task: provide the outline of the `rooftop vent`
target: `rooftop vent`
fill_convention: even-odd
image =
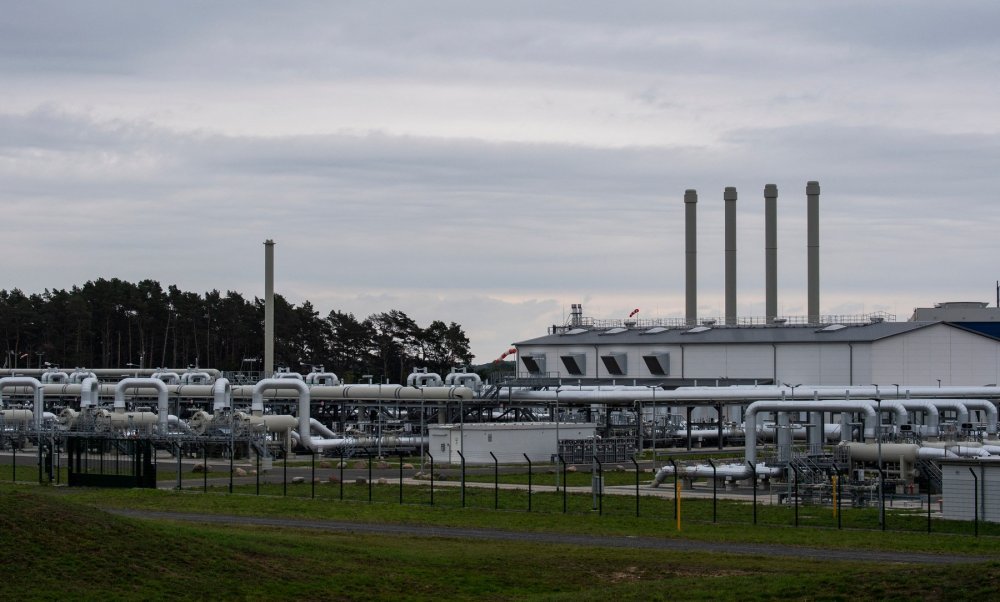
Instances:
[[[626,332],[629,330],[624,327],[614,327],[616,328],[611,328],[604,332],[599,334],[604,335],[614,335]]]
[[[642,357],[650,373],[659,376],[669,376],[669,353],[665,352],[660,353],[644,354]]]
[[[717,322],[717,320],[713,319],[703,319],[701,322],[702,325],[707,326],[714,326]]]
[[[665,327],[661,326],[657,326],[649,329],[643,332],[642,334],[649,335],[662,333],[668,331],[669,329]]]
[[[560,358],[568,373],[575,376],[581,376],[585,374],[586,370],[586,354],[580,353],[572,353],[574,354],[561,355]]]
[[[610,375],[617,376],[624,376],[626,373],[627,364],[626,353],[616,352],[600,356],[606,369]]]
[[[542,374],[545,372],[546,364],[544,355],[521,355],[520,357],[525,367],[530,374]]]
[[[564,335],[577,335],[582,334],[588,332],[588,330],[584,328],[575,328],[562,333]]]
[[[684,332],[683,334],[698,334],[712,330],[710,326],[696,326]]]
[[[835,332],[847,328],[847,326],[843,324],[830,324],[816,331],[818,333],[831,332]]]
[[[787,318],[775,318],[771,321],[776,325],[783,325],[787,323]]]

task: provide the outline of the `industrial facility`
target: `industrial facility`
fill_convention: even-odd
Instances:
[[[942,495],[944,516],[966,516],[965,469],[971,466],[990,484],[1000,464],[997,401],[1000,395],[1000,309],[976,302],[947,302],[916,310],[907,322],[884,313],[833,317],[820,312],[819,245],[819,183],[806,183],[808,315],[777,315],[777,186],[765,185],[766,312],[760,317],[737,316],[735,188],[725,188],[725,316],[697,316],[697,191],[686,190],[686,316],[674,319],[599,319],[586,316],[581,304],[574,304],[569,320],[539,337],[513,344],[514,372],[497,370],[486,378],[460,366],[445,377],[417,369],[402,384],[347,384],[321,367],[306,375],[274,370],[274,242],[265,241],[264,378],[237,385],[235,375],[208,369],[102,370],[6,370],[0,381],[0,448],[37,454],[40,475],[65,455],[72,485],[155,486],[153,454],[166,453],[177,460],[196,449],[222,458],[255,457],[268,467],[270,459],[296,453],[376,457],[395,452],[418,453],[433,465],[625,462],[651,451],[653,473],[645,484],[653,489],[672,476],[689,485],[708,480],[735,490],[753,483],[785,488],[802,483],[815,503],[829,503],[841,493],[858,505],[884,503],[884,495]],[[732,462],[660,464],[656,453],[670,447],[713,447],[732,451]],[[126,449],[134,460],[124,474],[103,471],[103,453],[110,449]],[[1000,521],[993,484],[974,496],[984,520]]]

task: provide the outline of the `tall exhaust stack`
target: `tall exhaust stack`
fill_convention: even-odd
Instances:
[[[818,181],[809,181],[806,186],[807,202],[807,263],[808,303],[808,322],[816,325],[820,320],[819,258],[819,203],[820,187]]]
[[[725,211],[725,324],[734,325],[737,321],[737,267],[736,244],[737,237],[736,220],[736,209],[737,191],[735,187],[726,187],[724,191]]]
[[[264,378],[270,378],[274,372],[274,244],[273,240],[267,239],[264,244],[265,248],[265,308],[264,331],[265,338],[264,367]]]
[[[696,236],[696,214],[697,192],[693,189],[687,189],[684,196],[686,233],[685,231],[686,251],[686,323],[693,325],[697,323],[697,289]]]
[[[768,324],[772,324],[777,316],[777,236],[776,214],[778,190],[776,184],[767,184],[764,189],[765,207],[765,274],[766,286],[765,317]]]

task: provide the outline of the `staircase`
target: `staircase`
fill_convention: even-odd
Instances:
[[[914,465],[917,469],[926,479],[931,492],[941,492],[942,488],[942,472],[939,466],[931,460],[923,459],[918,459]]]
[[[793,468],[798,474],[799,484],[827,484],[830,480],[830,476],[834,471],[834,454],[822,453],[820,454],[794,454],[789,462],[789,468]]]

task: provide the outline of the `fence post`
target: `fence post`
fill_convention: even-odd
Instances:
[[[287,496],[287,480],[288,452],[287,447],[283,453],[283,496]]]
[[[434,506],[434,457],[430,454],[429,449],[425,452],[430,461],[430,505]]]
[[[757,471],[755,465],[749,461],[747,463],[751,470],[753,483],[753,524],[756,525],[757,523]]]
[[[498,461],[496,457],[492,451],[489,452],[494,462],[494,509],[497,510],[498,508]]]
[[[340,478],[339,489],[339,496],[341,501],[343,500],[344,486],[343,482],[344,480],[345,452],[344,446],[341,446],[340,451],[340,457],[339,474]]]
[[[528,464],[528,512],[530,513],[532,510],[532,463],[530,459],[526,453],[522,453]]]
[[[399,502],[401,506],[403,503],[403,463],[404,455],[401,450],[399,453]]]
[[[562,481],[563,503],[563,514],[567,513],[567,489],[566,476],[567,472],[566,467],[566,463],[564,459],[561,454],[557,454],[557,457],[561,464],[562,468],[561,475],[562,473]]]
[[[668,460],[671,464],[673,468],[674,480],[674,506],[673,510],[674,515],[673,518],[677,521],[678,515],[678,496],[679,486],[678,476],[679,478],[676,462],[672,458],[668,458]]]
[[[978,510],[979,504],[978,477],[972,467],[968,467],[968,468],[974,479],[974,533],[975,537],[978,537],[978,517],[979,515]]]
[[[631,459],[634,465],[635,469],[635,484],[636,506],[636,517],[640,517],[640,506],[639,483],[639,466],[636,460],[635,455]]]
[[[878,469],[879,473],[879,493],[880,505],[879,512],[881,527],[881,531],[886,531],[886,522],[884,494],[884,488],[885,472],[883,468],[879,467]]]
[[[713,523],[717,523],[717,468],[714,462],[711,458],[707,459],[711,466],[713,471]]]
[[[315,473],[315,467],[316,453],[314,449],[311,449],[311,499],[315,499],[315,486],[316,482]]]
[[[795,506],[794,513],[794,526],[797,527],[799,526],[799,505],[798,482],[798,472],[795,466],[789,463],[789,467],[793,470],[794,486],[794,494],[795,498],[794,502]]]
[[[603,515],[603,491],[604,487],[603,476],[603,465],[596,455],[594,455],[593,459],[597,466],[598,474],[598,479],[596,484],[597,490],[599,515]]]
[[[466,503],[466,481],[465,460],[463,452],[456,450],[460,457],[461,461],[461,507],[464,508]]]
[[[260,483],[261,461],[261,449],[255,449],[256,453],[256,476],[255,474],[256,482],[256,495],[260,495]],[[206,453],[206,466],[207,464],[207,451]],[[207,480],[207,474],[206,477]]]
[[[927,532],[931,533],[932,524],[931,519],[931,493],[930,480],[928,477],[927,482]]]
[[[229,446],[230,463],[229,480],[229,493],[232,494],[233,492],[233,482],[234,474],[233,476],[234,466],[234,458],[235,450],[234,443],[230,441]]]
[[[372,480],[372,460],[373,458],[370,450],[368,450],[368,500],[369,504],[372,503],[373,496],[372,487],[373,487]]]
[[[207,483],[208,465],[207,442],[203,442],[203,493],[207,493]],[[259,484],[258,486],[258,496],[259,494]],[[259,468],[259,461],[258,463],[258,470]],[[259,483],[259,476],[258,481]]]

